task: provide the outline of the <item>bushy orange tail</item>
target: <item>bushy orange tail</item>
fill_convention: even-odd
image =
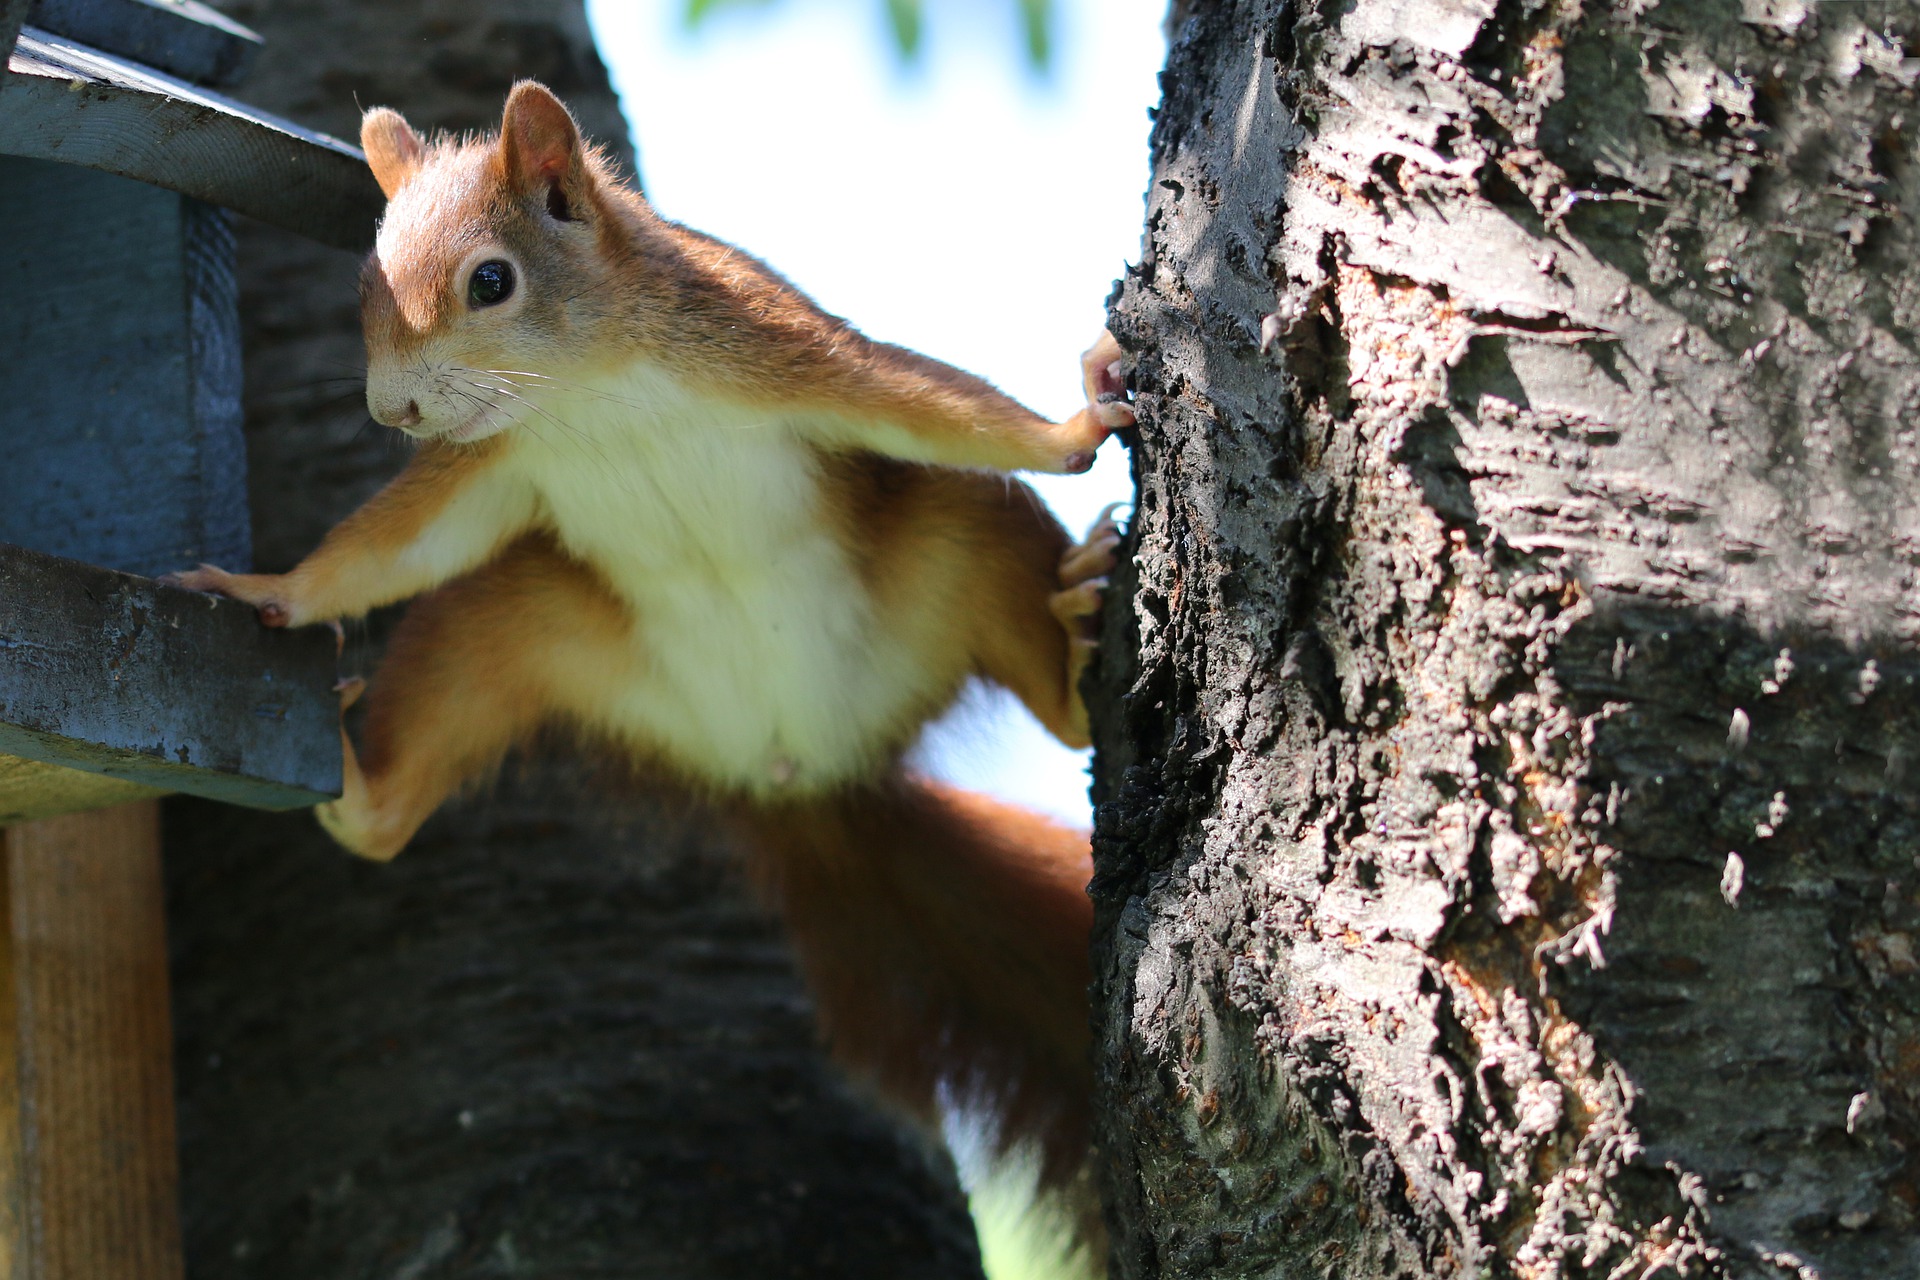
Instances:
[[[1038,816],[924,780],[903,775],[829,799],[775,808],[759,814],[754,864],[755,877],[784,913],[832,1050],[853,1071],[872,1080],[884,1095],[931,1123],[943,1097],[994,1116],[1002,1151],[1032,1142],[1040,1154],[1043,1183],[1072,1197],[1087,1152],[1091,1082],[1088,1009],[1090,905],[1085,888],[1091,872],[1087,837]]]

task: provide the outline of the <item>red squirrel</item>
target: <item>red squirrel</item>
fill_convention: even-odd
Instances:
[[[205,565],[175,583],[248,601],[270,627],[327,623],[414,596],[371,687],[359,752],[345,733],[344,793],[317,814],[341,845],[369,859],[391,859],[440,803],[538,730],[558,723],[712,797],[745,820],[756,878],[783,911],[835,1053],[916,1115],[931,1120],[943,1095],[990,1107],[1004,1144],[1037,1140],[1051,1182],[1069,1183],[1083,1162],[1088,1130],[1088,845],[1083,833],[910,775],[901,757],[973,675],[1004,685],[1069,746],[1088,741],[1077,684],[1117,534],[1105,520],[1076,546],[1030,490],[1004,471],[1082,472],[1109,431],[1130,423],[1120,350],[1108,334],[1082,360],[1088,405],[1062,424],[1040,418],[980,379],[913,352],[867,339],[740,250],[661,218],[580,133],[566,106],[537,82],[515,84],[497,138],[425,141],[392,109],[367,111],[360,140],[388,205],[360,281],[371,416],[420,442],[407,468],[287,574],[233,574]]]

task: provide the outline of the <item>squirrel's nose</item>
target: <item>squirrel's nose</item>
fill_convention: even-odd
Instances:
[[[369,409],[373,418],[382,425],[400,429],[410,428],[420,425],[423,419],[417,400],[411,399],[405,402],[404,410],[396,410],[390,401],[377,404],[370,395]]]

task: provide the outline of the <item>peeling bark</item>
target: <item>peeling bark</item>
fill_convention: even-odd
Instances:
[[[1097,671],[1096,1015],[1111,1215],[1121,1276],[1887,1277],[1920,1274],[1920,959],[1920,805],[1909,772],[1920,743],[1920,482],[1920,285],[1911,220],[1916,16],[1910,7],[1771,0],[1605,5],[1378,0],[1332,5],[1222,0],[1177,27],[1156,132],[1145,254],[1114,306],[1114,331],[1140,357],[1135,554]]]

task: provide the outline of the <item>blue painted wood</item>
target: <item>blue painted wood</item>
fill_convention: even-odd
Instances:
[[[263,42],[256,33],[196,0],[33,0],[27,20],[33,26],[162,71],[197,85],[225,88],[238,84],[248,74]]]
[[[0,156],[0,278],[8,282],[8,305],[0,308],[0,442],[0,540],[151,577],[204,561],[243,566],[250,561],[240,403],[240,372],[231,233],[224,214],[174,193],[90,170]]]
[[[16,39],[24,23],[31,0],[0,0],[0,82],[5,79],[7,72],[7,63]]]
[[[45,159],[134,178],[240,212],[331,245],[362,252],[369,247],[384,200],[360,152],[351,146],[132,62],[27,26],[17,42],[0,85],[0,154]]]
[[[370,237],[381,199],[358,152],[122,58],[19,25],[28,0],[0,0],[0,277],[9,282],[0,330],[0,545],[0,583],[0,808],[15,816],[109,802],[137,786],[181,791],[268,809],[311,804],[339,790],[341,761],[330,636],[266,631],[245,607],[163,587],[143,578],[204,560],[242,568],[249,563],[234,244],[227,214],[200,196],[334,243],[362,246]],[[38,0],[46,13],[69,0]]]
[[[333,637],[324,630],[274,631],[262,627],[248,606],[0,544],[0,753],[260,808],[291,808],[314,804],[340,791],[341,763],[337,702],[331,691],[336,663]]]
[[[189,197],[177,197],[182,218],[183,263],[191,382],[192,428],[198,453],[198,488],[202,501],[195,520],[188,521],[211,553],[206,562],[218,563],[221,554],[251,568],[251,530],[244,435],[243,378],[234,236],[230,214]]]

